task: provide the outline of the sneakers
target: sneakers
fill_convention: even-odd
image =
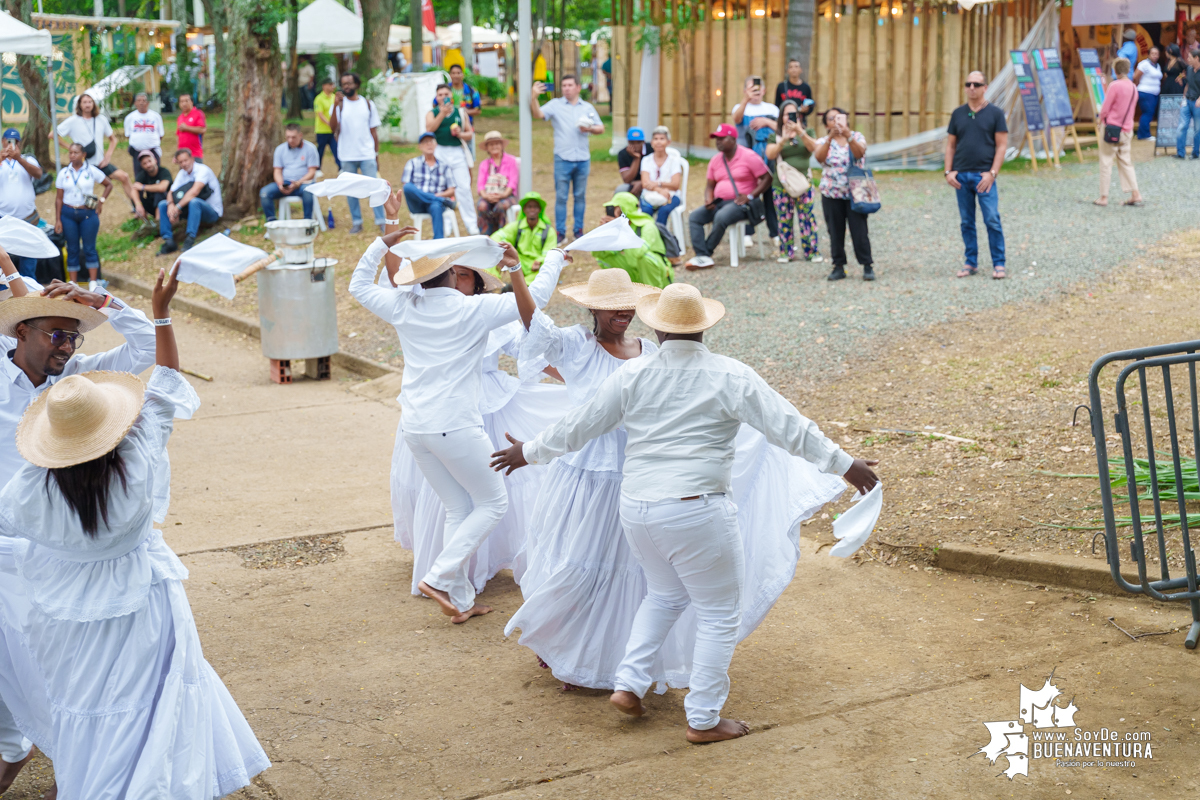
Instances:
[[[695,256],[685,264],[685,269],[692,270],[707,269],[713,267],[715,262],[711,257],[705,256]]]
[[[863,270],[863,280],[868,282],[875,281],[876,277],[872,265],[866,265]]]
[[[781,255],[776,259],[778,263],[790,263],[791,258],[786,255]]]
[[[743,240],[745,248],[749,249],[753,247],[755,243],[754,236],[749,234],[745,234]]]
[[[350,234],[357,234],[363,232],[363,224],[360,220],[359,222],[354,222],[350,230]]]
[[[195,236],[187,236],[182,243],[181,247],[181,251],[185,252],[189,250],[195,246]]]
[[[178,247],[172,238],[165,238],[157,254],[160,256],[172,254],[178,251]]]
[[[832,271],[827,277],[827,281],[838,281],[847,278],[843,265],[835,265]]]
[[[95,292],[97,288],[97,282],[94,280],[89,280],[88,291]]]
[[[806,258],[810,263],[822,263],[824,259],[820,254],[814,254]]]

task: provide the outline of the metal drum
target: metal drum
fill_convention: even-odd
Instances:
[[[333,355],[339,350],[334,283],[336,259],[322,258],[303,265],[278,262],[259,272],[257,278],[262,350],[265,357],[274,360],[312,359]]]
[[[284,263],[306,265],[314,261],[314,242],[319,230],[316,220],[301,219],[299,220],[277,220],[266,223],[266,234],[282,254]]]

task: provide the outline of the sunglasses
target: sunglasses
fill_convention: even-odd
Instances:
[[[986,86],[986,83],[968,81],[964,83],[966,88],[982,88]]]
[[[84,335],[80,333],[58,329],[47,331],[27,323],[28,327],[39,331],[50,337],[52,346],[59,347],[69,341],[73,349],[78,349],[84,341]]]

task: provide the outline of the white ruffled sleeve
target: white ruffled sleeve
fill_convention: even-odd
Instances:
[[[518,358],[518,375],[524,380],[528,380],[540,374],[550,364],[561,360],[564,340],[564,331],[556,326],[553,321],[539,309],[534,311],[529,330],[524,333],[520,341]]]
[[[153,520],[162,524],[169,508],[171,472],[167,444],[172,431],[174,419],[190,419],[200,405],[200,399],[188,381],[178,371],[157,365],[148,383],[141,415],[127,438],[142,451],[150,464],[153,475]]]

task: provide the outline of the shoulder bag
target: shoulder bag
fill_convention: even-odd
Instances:
[[[877,212],[881,207],[880,194],[871,169],[864,167],[859,167],[851,163],[848,168],[847,173],[849,188],[851,196],[851,210],[861,214],[867,215]]]
[[[1107,124],[1106,122],[1103,135],[1103,142],[1111,144],[1119,144],[1122,127],[1121,125]],[[1125,113],[1122,118],[1128,114],[1134,103],[1136,103],[1138,96],[1136,90]]]
[[[97,150],[96,134],[97,130],[96,120],[96,116],[93,116],[93,141],[83,147],[85,159],[90,159],[96,154]]]
[[[811,183],[806,174],[781,159],[776,162],[776,175],[788,195],[794,198],[801,197],[811,189]]]
[[[760,197],[751,196],[746,206],[749,213],[749,221],[751,225],[757,225],[761,223],[765,220],[765,207],[763,201]],[[739,192],[727,159],[722,153],[721,158],[736,197]]]

